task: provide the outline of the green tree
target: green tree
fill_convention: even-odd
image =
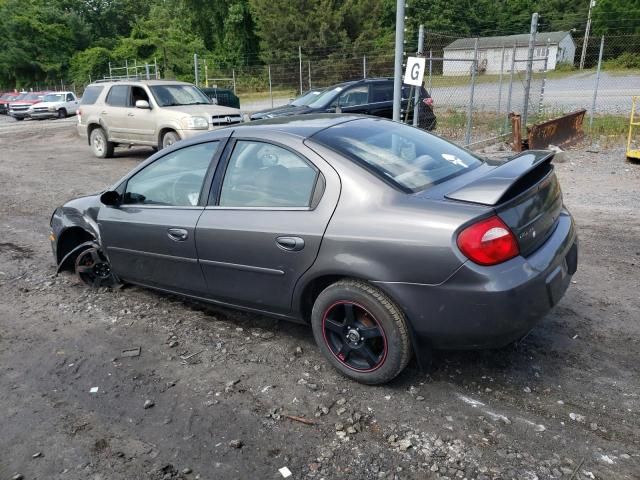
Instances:
[[[308,53],[327,54],[348,45],[348,38],[342,23],[341,7],[343,2],[336,0],[301,0],[297,1],[283,0],[249,0],[251,10],[256,26],[256,33],[260,40],[261,57],[266,62],[296,57],[299,45]]]
[[[28,86],[38,82],[46,82],[61,78],[66,73],[70,59],[75,52],[86,48],[89,38],[87,26],[75,12],[65,10],[55,3],[38,0],[7,0],[0,5],[0,42],[3,46],[0,50],[0,82],[12,86]]]

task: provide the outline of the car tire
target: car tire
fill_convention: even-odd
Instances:
[[[23,121],[24,119],[24,117],[14,117],[16,121]]]
[[[390,381],[403,371],[411,357],[411,345],[406,317],[399,307],[384,293],[368,283],[357,280],[341,280],[329,286],[318,295],[312,309],[311,321],[315,340],[323,354],[340,373],[358,382],[371,385],[382,384]]]
[[[176,132],[172,131],[168,131],[163,135],[161,144],[161,148],[163,149],[168,147],[172,145],[180,140],[180,138]]]
[[[66,109],[63,108],[58,110],[58,119],[63,119],[67,117],[67,113]]]
[[[90,142],[91,148],[95,156],[99,158],[109,158],[113,156],[114,150],[114,144],[108,141],[106,133],[103,129],[98,127],[91,131],[90,138]]]

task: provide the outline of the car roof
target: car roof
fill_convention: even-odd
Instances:
[[[342,123],[359,119],[365,117],[361,115],[337,114],[323,113],[321,114],[293,115],[293,116],[278,117],[262,120],[258,120],[247,123],[225,127],[234,130],[234,135],[247,135],[252,132],[263,131],[275,131],[296,136],[303,138],[308,138],[320,131]]]
[[[191,83],[175,80],[137,79],[133,79],[111,80],[107,79],[105,80],[100,80],[92,83],[88,86],[100,86],[120,84],[128,85],[131,84],[145,84],[150,86],[157,85],[192,85]]]

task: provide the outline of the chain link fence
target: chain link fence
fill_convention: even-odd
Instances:
[[[627,133],[632,95],[640,95],[640,35],[625,35],[589,38],[586,44],[584,68],[579,69],[584,39],[569,32],[538,32],[530,49],[530,34],[485,38],[466,38],[462,35],[426,31],[424,53],[427,62],[423,84],[433,99],[433,108],[437,118],[437,134],[461,144],[473,147],[506,139],[510,132],[509,112],[519,113],[530,124],[582,109],[587,109],[585,130],[593,138],[622,135]],[[394,69],[393,44],[385,45],[375,44],[346,49],[295,50],[284,60],[259,65],[256,58],[246,59],[243,65],[222,65],[205,56],[194,56],[194,74],[185,80],[194,81],[197,75],[199,86],[215,86],[233,89],[240,98],[242,110],[247,113],[285,104],[302,92],[364,77],[392,77]],[[62,80],[51,84],[35,85],[33,90],[74,90],[80,95],[86,86]],[[405,57],[413,54],[417,40],[407,37],[405,44]]]
[[[499,45],[489,39],[472,39],[457,35],[427,32],[425,42],[426,71],[423,84],[434,100],[434,110],[438,119],[437,134],[465,145],[476,146],[505,138],[510,134],[509,112],[519,113],[530,124],[582,109],[587,109],[586,131],[593,136],[625,133],[631,106],[631,95],[640,94],[640,36],[591,37],[586,44],[584,69],[578,69],[582,50],[583,38],[572,38],[570,31],[563,34],[539,32],[530,50],[528,34],[496,38]],[[205,58],[199,64],[201,83],[234,89],[241,99],[243,111],[252,111],[282,105],[306,90],[327,87],[344,81],[370,77],[393,77],[393,45],[385,49],[371,50],[364,52],[341,52],[325,55],[301,51],[299,58],[265,65],[222,67]]]

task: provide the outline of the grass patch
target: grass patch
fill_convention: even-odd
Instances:
[[[238,96],[242,102],[253,102],[263,100],[267,100],[271,99],[269,91],[264,92],[253,92],[239,93]],[[284,99],[295,98],[300,94],[296,90],[290,89],[282,89],[280,90],[273,90],[272,93],[274,99]]]

